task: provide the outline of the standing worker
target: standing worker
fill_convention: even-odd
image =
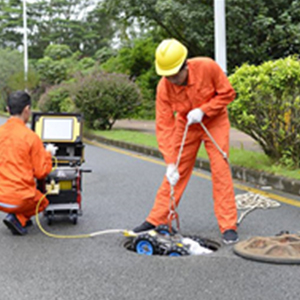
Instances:
[[[51,172],[52,166],[51,154],[55,155],[56,147],[51,144],[47,145],[46,151],[41,140],[35,133],[26,126],[31,114],[31,98],[26,92],[18,91],[9,95],[7,108],[11,116],[5,124],[0,127],[0,210],[8,213],[3,222],[11,231],[14,235],[25,235],[27,231],[26,227],[32,224],[31,217],[35,215],[36,205],[43,195],[36,187],[35,178],[41,179]],[[45,197],[40,204],[39,212],[44,210],[48,206],[48,201]]]
[[[177,207],[190,178],[201,142],[203,142],[209,157],[211,168],[213,188],[214,209],[224,243],[229,244],[238,242],[237,225],[237,212],[232,179],[229,164],[200,125],[201,121],[205,125],[213,138],[223,151],[228,154],[229,150],[229,135],[230,125],[226,106],[235,99],[235,92],[221,68],[211,58],[201,57],[187,59],[188,52],[186,47],[175,39],[166,39],[157,47],[155,65],[157,74],[162,76],[157,88],[156,103],[156,131],[159,148],[167,165],[166,175],[157,193],[154,205],[145,222],[132,231],[141,232],[155,228],[158,224],[167,224],[170,207],[170,185],[174,186],[174,196]],[[186,125],[189,126],[179,165],[177,170],[176,163]]]

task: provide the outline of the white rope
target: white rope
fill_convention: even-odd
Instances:
[[[210,139],[217,149],[221,154],[225,160],[229,163],[228,157],[226,153],[226,151],[225,153],[217,143],[206,127],[201,121],[200,124],[203,129],[207,135]]]
[[[185,127],[184,133],[182,139],[179,151],[177,158],[176,165],[175,164],[176,169],[178,169],[181,158],[181,157],[183,150],[185,142],[187,136],[188,130],[189,125],[187,124]]]
[[[176,210],[177,208],[176,203],[174,190],[174,186],[170,184],[170,192],[169,209],[169,213],[168,220],[169,218],[169,223],[172,224],[173,218],[174,217],[176,218],[177,224],[176,228],[178,232],[180,231],[179,224],[179,218],[178,214]],[[178,170],[185,142],[187,136],[189,124],[186,124],[182,139],[175,167]]]
[[[252,211],[258,208],[265,209],[272,208],[276,208],[280,206],[280,203],[267,197],[262,196],[262,195],[249,192],[244,194],[236,195],[235,199],[238,211],[239,210],[245,210],[241,215],[239,219],[238,220],[237,225],[240,225],[245,216]]]

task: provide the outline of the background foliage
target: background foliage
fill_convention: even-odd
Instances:
[[[141,104],[137,109],[135,115],[138,117],[142,117],[147,119],[154,118],[155,92],[156,86],[159,79],[155,71],[154,65],[156,44],[154,42],[152,37],[146,37],[143,39],[135,39],[131,46],[125,46],[121,48],[117,55],[109,58],[105,63],[101,65],[102,69],[108,72],[113,72],[127,74],[131,80],[134,80],[140,88],[143,98]]]
[[[29,70],[27,87],[35,102],[39,100],[39,109],[48,110],[67,111],[80,108],[89,118],[89,125],[95,128],[110,128],[117,118],[130,117],[147,119],[154,118],[155,89],[159,78],[154,71],[154,53],[157,46],[163,38],[175,37],[189,48],[189,56],[205,56],[214,57],[214,0],[82,0],[50,0],[38,0],[27,2],[28,23]],[[239,96],[230,109],[233,124],[256,139],[270,157],[287,165],[300,165],[296,156],[299,151],[299,129],[296,121],[299,116],[297,76],[297,59],[288,56],[300,54],[300,0],[226,0],[226,19],[228,72]],[[0,104],[4,109],[6,94],[13,90],[24,88],[22,55],[18,51],[23,51],[22,18],[22,0],[0,0]],[[81,85],[82,81],[96,93],[92,95]],[[118,102],[117,92],[125,98],[124,103]],[[107,92],[103,98],[97,85]],[[83,94],[90,99],[81,104],[78,99],[84,100]],[[127,93],[127,86],[131,86],[132,98]],[[115,84],[115,80],[120,80],[120,88]],[[104,117],[104,109],[111,111]]]
[[[226,18],[228,67],[229,73],[246,61],[252,64],[259,64],[266,60],[270,60],[293,54],[299,53],[300,45],[300,1],[296,0],[226,0]],[[175,37],[188,47],[190,56],[205,56],[214,57],[214,30],[213,7],[214,0],[191,0],[187,1],[177,0],[105,0],[104,4],[109,12],[121,20],[125,26],[139,22],[141,27],[152,28],[160,28],[156,37]]]
[[[289,57],[287,58],[266,62],[261,65],[257,66],[245,64],[229,78],[238,95],[235,101],[230,104],[229,108],[232,124],[237,128],[251,136],[260,144],[266,154],[276,161],[292,167],[300,167],[300,160],[299,156],[300,150],[300,63],[297,57]]]

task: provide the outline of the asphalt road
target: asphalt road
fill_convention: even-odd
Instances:
[[[299,265],[279,265],[250,261],[235,255],[231,246],[223,246],[212,255],[175,258],[156,256],[142,256],[127,250],[123,246],[124,238],[120,233],[85,239],[55,239],[45,236],[35,225],[29,229],[29,235],[22,237],[12,236],[5,226],[0,225],[0,283],[0,299],[79,300],[165,299],[169,300],[182,299],[187,300],[202,299],[206,300],[263,299],[299,299]],[[110,229],[130,229],[144,220],[152,206],[156,191],[165,172],[165,168],[162,161],[115,148],[87,145],[85,153],[86,161],[84,168],[90,168],[94,171],[83,175],[83,216],[79,218],[77,225],[72,225],[68,219],[57,219],[50,228],[45,220],[41,215],[41,222],[45,229],[56,234],[72,235]],[[182,200],[178,211],[180,215],[182,232],[186,234],[195,234],[221,241],[214,215],[209,174],[199,170],[192,178]],[[239,228],[240,239],[245,239],[257,235],[270,236],[284,230],[295,232],[299,231],[299,223],[300,209],[283,203],[280,208],[265,210],[256,210],[248,215]],[[236,189],[237,194],[246,192],[241,189]],[[0,218],[4,217],[5,213],[0,213]]]

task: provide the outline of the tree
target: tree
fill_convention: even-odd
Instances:
[[[41,0],[27,3],[28,50],[30,58],[36,59],[43,57],[43,50],[50,44],[63,44],[68,45],[73,52],[80,51],[85,56],[93,56],[97,50],[105,46],[109,46],[115,31],[111,21],[105,13],[100,2],[95,5],[93,0],[51,0],[50,2],[46,0]],[[0,47],[11,47],[16,49],[23,44],[23,9],[21,0],[0,0]]]
[[[231,68],[238,66],[245,62],[258,65],[265,61],[286,57],[293,54],[298,54],[300,50],[300,1],[296,0],[275,0],[277,1],[266,0],[262,1],[258,0],[227,0],[227,25],[228,31],[227,35],[228,57]]]
[[[22,13],[22,0],[0,0],[0,47],[5,48],[10,47],[15,49],[24,43],[22,41],[23,35],[20,30],[23,26]]]
[[[52,43],[57,44],[64,44],[69,46],[72,52],[80,51],[83,56],[93,56],[97,50],[105,46],[108,46],[114,33],[113,26],[101,7],[101,2],[96,6],[92,0],[73,0],[69,1],[63,0],[52,0],[49,6],[49,2],[44,0],[32,3],[29,7],[30,23],[30,35],[29,39],[30,43],[29,52],[30,57],[39,58],[42,56],[42,50]]]
[[[300,52],[300,0],[280,0],[276,1],[266,0],[226,0],[226,7],[228,70],[232,72],[236,66],[240,66],[245,62],[259,64],[266,60],[283,57]],[[106,0],[105,5],[108,12],[118,17],[124,26],[127,24],[132,25],[137,22],[143,27],[159,27],[159,37],[175,37],[188,47],[190,56],[205,56],[214,57],[214,37],[213,0],[191,0],[187,1],[179,0]]]

